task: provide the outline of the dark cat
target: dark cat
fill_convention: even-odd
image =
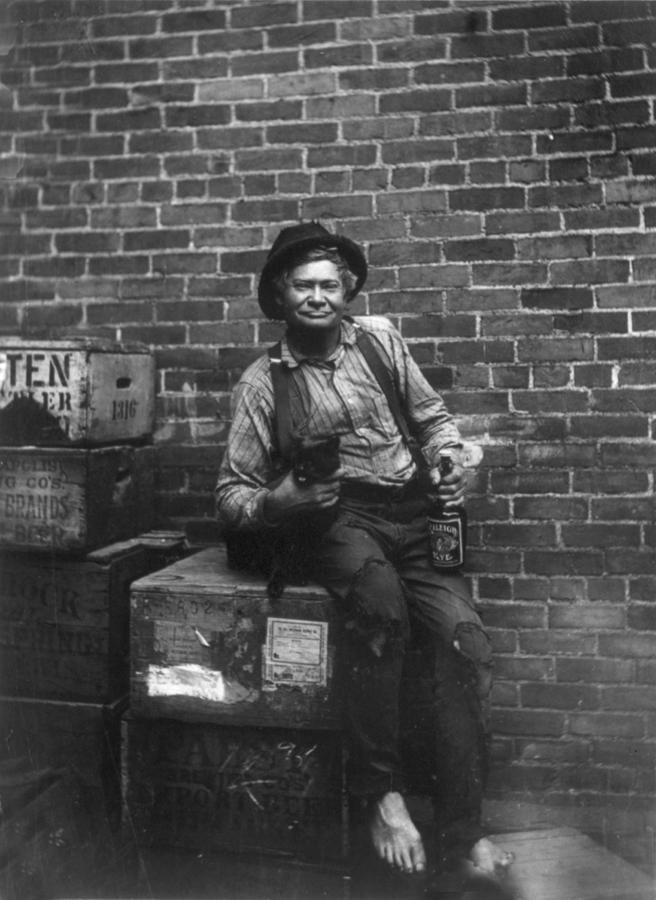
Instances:
[[[278,599],[282,594],[286,583],[305,584],[312,577],[311,564],[318,540],[334,519],[335,509],[297,516],[288,523],[275,529],[265,529],[254,531],[231,531],[224,535],[226,545],[228,565],[232,568],[258,573],[268,579],[268,593],[271,599]],[[322,440],[314,440],[298,437],[293,440],[292,471],[297,482],[303,486],[325,479],[339,468],[339,435]]]

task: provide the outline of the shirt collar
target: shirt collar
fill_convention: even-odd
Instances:
[[[352,345],[356,343],[356,326],[350,321],[346,320],[342,320],[340,327],[340,337],[338,345],[332,355],[327,359],[321,362],[335,367],[339,365],[343,357],[344,349],[344,345]],[[297,368],[304,363],[312,363],[313,358],[308,356],[292,353],[285,334],[281,341],[281,359],[283,364],[291,369]]]

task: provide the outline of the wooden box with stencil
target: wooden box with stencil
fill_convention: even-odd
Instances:
[[[346,859],[348,851],[348,811],[345,784],[345,749],[343,736],[337,732],[237,726],[203,722],[137,718],[131,710],[123,720],[122,773],[125,819],[139,846],[160,845],[204,851],[229,851],[234,852],[275,854],[307,863],[334,864]]]
[[[57,554],[0,552],[0,694],[27,699],[44,699],[106,704],[129,691],[129,592],[132,581],[171,563],[186,551],[183,533],[158,531],[141,534],[137,538],[108,545],[79,559],[70,559]]]
[[[131,590],[131,712],[136,716],[181,718],[225,724],[330,729],[341,727],[341,694],[336,673],[337,617],[332,598],[317,585],[287,586],[281,599],[270,603],[263,579],[228,569],[223,547],[210,547],[133,583]]]
[[[62,553],[81,554],[119,540],[131,538],[153,526],[154,514],[154,447],[121,445],[86,449],[78,448],[0,447],[0,547]]]
[[[92,446],[145,440],[152,434],[154,423],[155,363],[150,351],[142,345],[123,345],[97,338],[76,338],[69,340],[33,341],[26,339],[0,337],[0,432],[4,446]]]

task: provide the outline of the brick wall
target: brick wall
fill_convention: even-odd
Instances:
[[[149,343],[156,354],[160,379],[156,434],[161,524],[212,518],[211,491],[228,424],[229,394],[243,367],[279,335],[278,327],[261,319],[254,297],[256,274],[281,225],[314,217],[366,244],[373,271],[356,311],[385,313],[399,326],[431,383],[443,393],[467,436],[486,445],[485,463],[468,503],[472,521],[469,563],[473,588],[497,647],[496,760],[491,796],[550,804],[591,828],[607,817],[611,832],[632,816],[647,825],[654,813],[656,628],[653,492],[656,323],[656,122],[656,4],[642,0],[511,3],[416,0],[284,0],[269,2],[152,0],[20,0],[12,5],[13,30],[5,29],[0,117],[1,331],[26,334],[89,331]]]

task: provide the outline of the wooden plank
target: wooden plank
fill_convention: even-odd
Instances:
[[[0,337],[0,429],[4,445],[67,446],[87,446],[144,439],[152,433],[154,424],[155,368],[153,357],[146,347],[126,349],[100,341],[31,341]]]
[[[0,448],[0,547],[82,553],[115,541],[132,537],[152,526],[154,511],[154,448],[122,446],[94,449]]]
[[[174,585],[193,585],[193,592],[200,596],[249,596],[262,598],[265,586],[262,577],[245,572],[228,569],[225,550],[222,544],[204,549],[178,562],[174,566],[146,576],[134,584],[135,592],[166,596]],[[328,596],[327,592],[317,584],[311,582],[306,585],[286,585],[283,597],[301,600],[325,600]]]
[[[656,892],[653,880],[631,865],[594,842],[587,836],[572,828],[558,828],[536,831],[497,835],[494,842],[506,850],[510,850],[516,855],[511,870],[511,886],[515,900],[654,900]]]

